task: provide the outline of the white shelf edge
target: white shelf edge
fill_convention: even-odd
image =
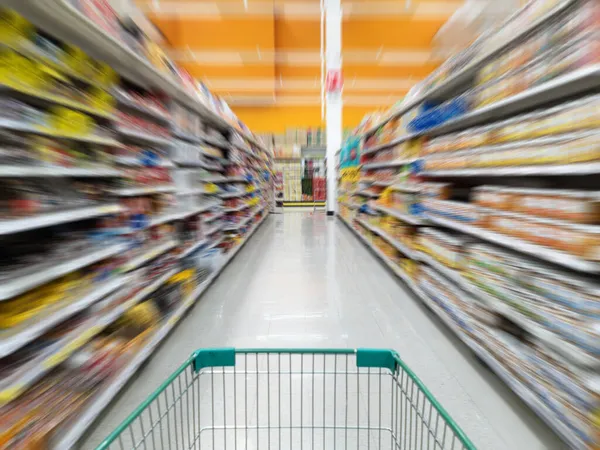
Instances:
[[[144,187],[134,188],[130,188],[116,189],[111,191],[112,194],[125,197],[158,193],[168,193],[177,191],[175,185],[162,185],[160,186]]]
[[[245,192],[230,192],[222,193],[218,194],[219,197],[225,199],[241,197],[252,194],[252,193],[256,191],[247,192],[243,191]]]
[[[172,240],[150,249],[141,255],[137,256],[123,267],[124,272],[128,272],[137,268],[149,261],[172,249],[177,245],[176,241]]]
[[[0,285],[0,300],[7,300],[36,287],[79,269],[115,255],[125,250],[126,246],[123,244],[117,244],[106,247],[92,250],[92,253],[88,253],[67,261],[57,263],[49,267],[46,266],[38,272],[12,278],[1,284]]]
[[[116,214],[124,209],[118,204],[107,204],[107,205],[87,207],[63,211],[52,212],[33,216],[28,216],[21,218],[0,220],[0,235],[7,235],[40,228],[49,227],[55,225],[84,220],[105,215]]]
[[[64,139],[82,142],[94,143],[96,144],[113,147],[122,147],[122,144],[114,139],[101,137],[92,135],[84,136],[67,134],[55,132],[51,130],[31,125],[31,124],[19,122],[11,119],[0,118],[0,129],[6,129],[45,136],[53,137],[59,139]]]
[[[514,95],[491,104],[474,110],[433,128],[420,132],[424,135],[436,136],[472,127],[493,120],[502,116],[514,115],[552,101],[557,100],[581,93],[598,86],[600,82],[600,64],[595,64],[572,71],[525,90]]]
[[[473,168],[446,170],[433,170],[420,172],[423,176],[437,177],[458,176],[456,177],[483,176],[524,176],[531,175],[535,176],[554,175],[587,175],[600,173],[600,163],[596,162],[587,162],[585,163],[577,163],[561,165],[547,165],[519,166],[484,168]]]
[[[17,330],[10,329],[0,333],[0,358],[7,356],[25,345],[55,326],[66,320],[70,317],[87,308],[99,300],[105,297],[130,281],[127,276],[117,276],[101,285],[94,287],[93,291],[88,293],[79,299],[71,302],[66,305],[62,302],[57,303],[55,307],[51,307],[16,327]]]
[[[392,167],[396,167],[404,165],[410,164],[418,160],[420,158],[409,158],[407,159],[399,159],[391,161],[377,162],[363,164],[361,167],[362,170],[370,170],[382,168]]]
[[[574,270],[589,273],[600,273],[600,264],[584,260],[573,255],[561,251],[548,248],[535,244],[529,243],[520,239],[504,235],[468,224],[462,223],[428,214],[427,217],[429,221],[479,238],[483,240],[527,254],[562,266]]]
[[[404,142],[408,140],[414,139],[422,135],[422,133],[411,133],[398,137],[387,143],[377,145],[363,151],[360,155],[367,155],[379,152],[380,151],[394,146]]]
[[[423,225],[427,224],[427,220],[416,216],[400,212],[392,208],[384,207],[378,205],[374,207],[379,211],[396,218],[407,223],[414,225]]]
[[[154,119],[164,124],[170,124],[173,119],[164,113],[145,106],[139,104],[132,100],[127,98],[120,93],[116,93],[114,97],[118,105],[125,107],[138,112]]]
[[[9,165],[0,165],[0,177],[116,177],[121,175],[121,171],[112,168],[108,166],[88,167],[62,167],[58,166],[54,167]]]
[[[161,136],[156,136],[145,132],[127,128],[123,127],[119,127],[115,130],[121,135],[129,139],[133,139],[144,142],[157,145],[164,146],[170,146],[173,144],[168,139]]]
[[[208,241],[207,239],[202,239],[186,249],[179,255],[179,258],[182,259],[191,254],[195,252],[196,250],[205,245]]]
[[[378,227],[371,225],[367,222],[362,219],[357,219],[357,222],[361,224],[374,233],[378,235],[384,239],[393,246],[399,251],[408,257],[414,260],[418,260],[417,252],[409,248],[404,244],[398,241],[388,234],[383,230]]]

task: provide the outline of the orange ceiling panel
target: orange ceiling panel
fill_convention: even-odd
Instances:
[[[392,66],[370,65],[355,65],[343,64],[343,71],[345,82],[347,83],[354,78],[391,78],[395,77],[400,78],[405,78],[412,77],[416,80],[419,80],[425,77],[437,67],[437,64],[426,64],[418,66]]]
[[[429,50],[432,39],[444,22],[439,20],[425,21],[413,21],[409,18],[387,18],[383,17],[357,18],[351,17],[344,20],[342,27],[342,46],[343,50],[377,48],[389,48],[420,49]]]
[[[245,17],[233,18],[229,17],[221,20],[205,20],[194,17],[169,18],[161,17],[153,17],[153,21],[161,30],[173,48],[180,49],[190,48],[194,50],[210,50],[227,49],[246,50],[251,49],[256,50],[257,46],[264,50],[271,50],[275,49],[274,40],[274,17],[254,16],[250,19]]]
[[[313,20],[289,20],[291,18],[277,17],[275,21],[275,40],[277,48],[283,50],[316,50],[320,49],[320,20],[318,17]]]
[[[183,63],[178,63],[183,67],[194,77],[198,79],[214,79],[223,78],[227,79],[238,78],[275,78],[275,67],[271,64],[255,65],[257,64],[248,64],[236,66],[228,66],[209,64]]]
[[[281,77],[286,78],[294,77],[303,78],[310,78],[317,77],[320,81],[321,73],[321,69],[319,65],[309,66],[304,66],[284,65],[278,64],[275,69],[277,78]]]

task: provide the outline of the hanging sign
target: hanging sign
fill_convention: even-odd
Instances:
[[[343,78],[342,74],[341,69],[335,69],[333,70],[328,70],[326,77],[326,89],[327,93],[337,93],[341,92],[343,85]]]

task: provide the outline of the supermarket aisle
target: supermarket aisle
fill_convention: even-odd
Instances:
[[[215,346],[264,347],[390,347],[395,349],[424,382],[479,449],[524,449],[531,450],[561,448],[555,436],[520,401],[506,386],[475,360],[466,347],[429,312],[376,259],[340,221],[328,218],[321,212],[287,212],[281,215],[271,216],[149,362],[138,374],[101,420],[83,445],[84,450],[92,448],[177,367],[195,348]]]

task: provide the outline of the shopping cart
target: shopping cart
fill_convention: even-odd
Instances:
[[[144,402],[99,446],[97,450],[118,449],[237,449],[241,450],[286,449],[475,449],[470,441],[414,374],[393,351],[368,349],[351,350],[305,349],[292,350],[250,349],[206,349],[197,351]]]

